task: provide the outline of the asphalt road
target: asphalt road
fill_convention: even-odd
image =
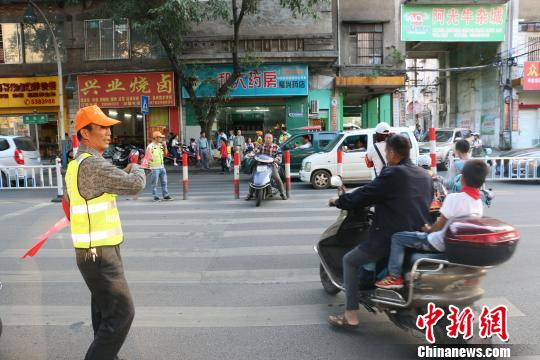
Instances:
[[[326,323],[327,316],[343,310],[343,295],[330,296],[323,291],[318,279],[318,260],[312,249],[320,234],[337,217],[337,210],[326,207],[327,200],[336,190],[316,191],[301,183],[293,183],[292,199],[268,201],[256,209],[253,202],[233,199],[232,178],[228,175],[198,173],[191,176],[190,199],[182,201],[179,174],[170,176],[170,188],[177,201],[154,203],[147,189],[137,200],[120,199],[119,205],[126,238],[122,251],[128,280],[136,306],[135,322],[120,355],[129,359],[389,359],[416,358],[416,345],[420,340],[395,327],[382,314],[374,315],[361,311],[362,326],[355,332],[342,332],[331,329]],[[35,258],[22,261],[19,257],[62,215],[60,206],[49,202],[53,194],[48,192],[13,192],[0,192],[0,281],[4,284],[0,294],[0,314],[5,326],[0,341],[0,359],[82,359],[91,339],[89,293],[77,269],[67,230],[51,238]],[[495,203],[485,213],[516,225],[523,238],[512,260],[490,271],[484,282],[486,304],[505,303],[510,309],[509,327],[511,343],[524,345],[513,348],[514,354],[533,359],[540,355],[538,327],[540,323],[540,269],[538,264],[540,245],[536,235],[540,229],[538,202],[540,198],[540,184],[492,183],[496,195]],[[243,197],[248,186],[243,181]]]

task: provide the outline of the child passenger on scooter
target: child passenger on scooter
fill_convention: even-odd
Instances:
[[[466,162],[463,168],[461,180],[462,184],[461,192],[449,194],[444,201],[440,211],[440,215],[437,221],[432,225],[424,225],[421,232],[398,232],[393,235],[392,240],[388,268],[389,275],[375,283],[376,287],[387,289],[399,289],[404,287],[404,279],[402,275],[406,247],[429,252],[445,252],[444,236],[448,221],[453,218],[467,216],[476,216],[481,217],[483,214],[483,206],[480,193],[480,189],[484,183],[488,172],[488,167],[483,161],[477,160],[471,160]]]

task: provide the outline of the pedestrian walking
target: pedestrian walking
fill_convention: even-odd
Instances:
[[[386,155],[386,140],[390,135],[390,127],[386,122],[381,122],[376,126],[374,138],[373,145],[368,148],[366,156],[366,162],[369,168],[373,168],[372,179],[376,178],[381,172],[383,168],[387,166]]]
[[[159,180],[162,191],[163,199],[167,201],[173,200],[168,193],[167,178],[166,170],[164,164],[164,157],[166,153],[166,149],[164,141],[165,137],[158,131],[153,131],[153,141],[148,146],[146,150],[149,155],[149,166],[152,172],[151,180],[152,186],[152,194],[155,202],[161,200],[157,195],[157,185]]]
[[[234,138],[235,140],[234,130],[229,130],[229,133],[227,137],[227,144],[229,147],[233,147],[234,145]]]
[[[173,158],[174,163],[173,164],[174,166],[178,166],[177,159],[178,161],[179,155],[179,146],[178,135],[171,132],[170,147]]]
[[[202,169],[208,170],[209,168],[209,157],[210,145],[208,139],[206,138],[206,134],[204,131],[200,131],[200,136],[197,140],[197,150],[199,151],[199,155],[201,159],[201,163]]]
[[[123,170],[117,168],[101,156],[108,147],[111,137],[110,127],[121,122],[107,117],[99,107],[95,105],[82,108],[76,113],[75,128],[80,144],[74,161],[69,163],[65,177],[67,190],[65,199],[69,204],[72,243],[75,250],[77,265],[91,294],[91,315],[94,338],[86,353],[85,360],[111,360],[115,359],[127,336],[134,317],[134,306],[124,272],[120,251],[120,244],[124,240],[120,218],[115,199],[117,195],[135,195],[145,187],[146,182],[144,170],[136,164],[131,163]]]
[[[417,140],[418,141],[422,141],[424,136],[424,134],[421,127],[419,123],[417,123],[414,130],[413,134]]]
[[[227,148],[227,139],[223,138],[221,138],[221,143],[219,149],[220,153],[221,169],[223,175],[226,171],[228,172],[227,160],[229,154]]]
[[[234,152],[239,151],[240,160],[242,160],[245,148],[246,148],[246,144],[244,136],[242,135],[242,131],[239,129],[234,139],[233,144],[233,154]]]

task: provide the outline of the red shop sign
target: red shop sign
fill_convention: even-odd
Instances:
[[[540,62],[525,61],[524,66],[524,77],[523,90],[540,90]]]
[[[141,95],[145,95],[149,97],[149,105],[152,107],[162,107],[175,106],[175,93],[174,72],[149,72],[147,73],[127,73],[111,74],[79,75],[77,78],[78,85],[79,103],[80,107],[92,105],[97,105],[101,107],[121,108],[140,107],[140,99]]]

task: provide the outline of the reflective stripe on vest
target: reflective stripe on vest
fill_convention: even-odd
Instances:
[[[123,240],[123,234],[118,210],[116,204],[116,195],[105,193],[98,197],[90,200],[85,200],[80,194],[78,184],[78,174],[80,163],[92,155],[87,153],[82,153],[76,160],[69,163],[65,178],[66,182],[67,191],[70,201],[70,220],[73,246],[76,248],[86,248],[104,246],[112,246],[120,244]]]
[[[149,161],[149,167],[152,169],[159,168],[163,167],[163,162],[164,152],[161,144],[156,145],[154,144],[150,144],[149,146],[151,149],[151,161]]]

